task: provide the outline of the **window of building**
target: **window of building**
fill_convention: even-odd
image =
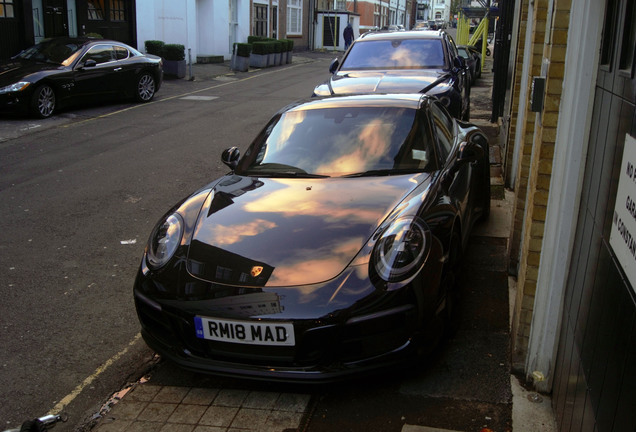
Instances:
[[[621,53],[619,63],[619,69],[627,73],[632,77],[634,76],[634,57],[636,46],[636,24],[634,21],[636,18],[636,7],[634,7],[634,2],[627,2],[625,15],[621,48]]]
[[[602,68],[606,70],[610,70],[612,61],[615,29],[614,24],[616,21],[617,0],[608,0],[604,26],[601,44],[601,54],[600,63]]]
[[[289,0],[287,8],[287,34],[298,35],[302,35],[302,0]]]
[[[268,36],[267,19],[267,5],[254,4],[254,26],[253,35],[258,36]]]
[[[0,0],[0,18],[13,18],[15,17],[14,2],[13,0]]]
[[[90,20],[104,20],[104,0],[88,0],[87,4],[88,18]]]
[[[111,21],[126,21],[126,15],[125,0],[110,0],[110,17]]]

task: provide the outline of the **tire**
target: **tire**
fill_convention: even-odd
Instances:
[[[44,83],[36,88],[31,98],[30,112],[36,117],[41,118],[48,118],[54,113],[56,106],[56,98],[55,93],[52,87]]]
[[[142,73],[138,78],[136,82],[135,91],[135,97],[136,101],[143,103],[148,102],[152,100],[155,94],[156,90],[156,83],[154,77],[149,73]]]

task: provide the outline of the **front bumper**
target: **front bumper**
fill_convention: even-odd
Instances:
[[[29,104],[30,94],[26,92],[13,92],[9,93],[0,94],[0,112],[13,113],[27,113]]]
[[[296,344],[292,347],[253,345],[214,341],[197,338],[193,314],[158,303],[136,291],[135,301],[144,339],[149,346],[162,356],[189,370],[227,376],[295,382],[329,382],[402,363],[415,355],[422,346],[421,320],[416,306],[408,302],[364,315],[342,320],[337,318],[301,319],[293,320]]]

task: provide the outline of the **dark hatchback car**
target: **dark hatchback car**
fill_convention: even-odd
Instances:
[[[436,96],[454,117],[465,120],[470,118],[470,77],[468,68],[458,52],[452,37],[443,31],[425,31],[398,32],[366,34],[354,42],[341,61],[336,58],[331,64],[329,69],[332,74],[329,80],[314,89],[314,96],[378,93],[415,93],[420,92]]]
[[[471,84],[474,84],[477,79],[481,77],[481,58],[482,58],[481,54],[474,46],[468,45],[458,45],[457,47],[459,55],[465,60],[467,66],[470,71],[471,80]]]
[[[138,103],[151,101],[161,85],[163,77],[162,61],[160,57],[145,55],[125,44],[115,41],[86,38],[54,38],[42,42],[21,52],[6,62],[0,63],[0,112],[14,112],[27,113],[40,118],[49,117],[59,108],[85,102],[93,103],[101,98],[124,97],[134,98]]]
[[[134,299],[145,342],[162,356],[190,370],[255,379],[314,382],[335,380],[350,375],[398,364],[433,349],[453,323],[456,302],[455,273],[474,223],[490,213],[488,141],[477,127],[454,120],[436,99],[423,95],[400,94],[317,98],[292,105],[278,112],[241,156],[236,146],[225,151],[222,159],[232,170],[178,203],[160,219],[149,238],[134,285]]]

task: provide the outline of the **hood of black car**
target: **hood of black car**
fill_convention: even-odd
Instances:
[[[28,61],[14,60],[0,63],[0,87],[6,86],[22,80],[33,74],[45,71],[56,70],[60,68],[60,65],[51,64]]]
[[[416,186],[429,181],[429,174],[354,178],[286,179],[257,178],[228,175],[217,184],[203,206],[193,233],[188,253],[188,270],[194,276],[207,281],[231,285],[254,286],[294,286],[320,283],[334,278],[348,266],[386,217]]]
[[[440,70],[427,70],[407,71],[402,70],[398,71],[371,71],[339,72],[330,79],[331,92],[336,95],[340,94],[385,93],[417,93],[435,81],[447,72]]]

